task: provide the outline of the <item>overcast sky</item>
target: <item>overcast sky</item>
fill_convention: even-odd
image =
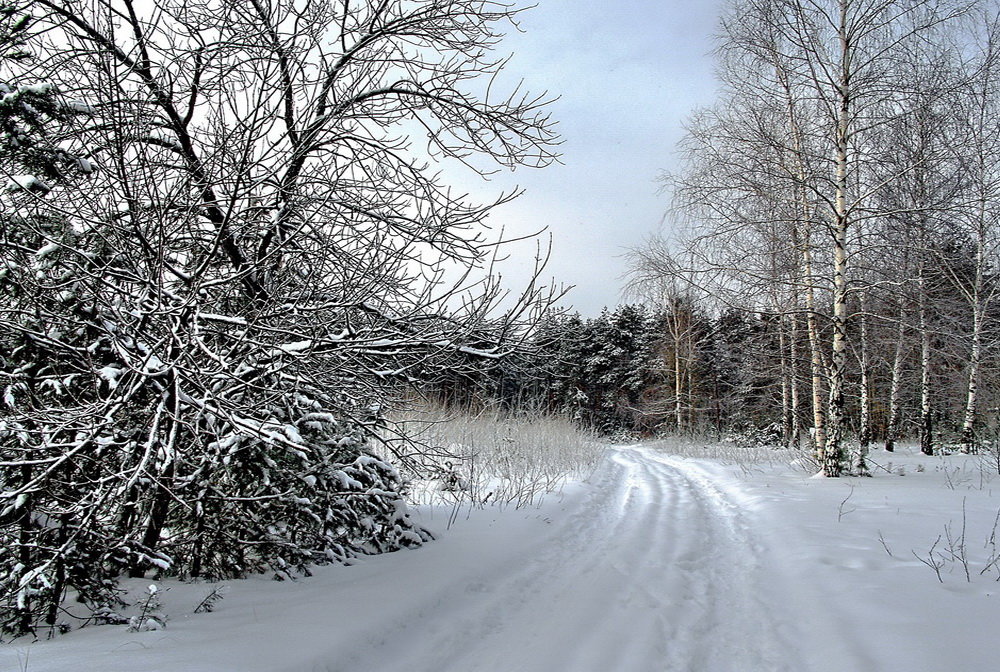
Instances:
[[[523,78],[529,91],[547,90],[560,98],[551,109],[563,139],[562,164],[542,170],[520,170],[495,176],[489,185],[475,187],[484,194],[517,184],[527,191],[519,200],[495,212],[490,223],[516,233],[547,227],[553,238],[552,258],[546,274],[560,282],[576,286],[564,301],[586,315],[596,315],[602,306],[619,304],[624,252],[658,229],[668,200],[658,193],[657,175],[674,165],[674,151],[685,117],[698,106],[710,103],[715,89],[710,52],[720,0],[537,0],[537,7],[522,14],[522,34],[510,34],[499,49],[514,53],[509,75]],[[524,247],[505,265],[504,278],[514,288],[523,280],[530,248]]]

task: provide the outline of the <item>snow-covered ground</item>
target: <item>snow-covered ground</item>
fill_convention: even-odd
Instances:
[[[738,671],[867,670],[880,671],[997,670],[993,631],[1000,619],[1000,588],[990,540],[1000,503],[1000,480],[973,456],[923,457],[909,451],[879,456],[876,478],[815,479],[784,464],[729,466],[714,461],[673,456],[651,447],[611,448],[588,483],[572,484],[534,509],[488,508],[463,515],[446,531],[451,509],[423,507],[424,522],[441,537],[419,550],[363,559],[351,567],[326,567],[293,585],[260,578],[231,582],[213,614],[191,613],[212,585],[160,583],[169,622],[164,630],[130,633],[122,626],[91,627],[45,642],[0,644],[0,671],[86,670],[157,671],[454,671]]]

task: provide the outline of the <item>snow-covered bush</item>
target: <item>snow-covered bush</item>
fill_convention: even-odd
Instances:
[[[292,410],[295,416],[275,418],[276,430],[293,440],[272,442],[251,436],[232,434],[213,444],[213,455],[192,473],[191,485],[200,495],[188,520],[169,520],[166,527],[187,532],[173,534],[165,540],[165,549],[191,561],[186,564],[195,574],[215,579],[271,569],[281,578],[296,572],[307,572],[310,564],[347,560],[358,553],[381,552],[422,544],[430,536],[412,523],[400,493],[402,482],[394,466],[368,452],[365,429],[324,411],[320,403],[300,396]],[[209,477],[209,469],[216,470],[216,478]]]
[[[512,19],[513,9],[479,3],[355,3],[316,8],[288,1],[175,3],[139,8],[115,0],[61,0],[0,10],[0,28],[13,35],[37,24],[39,58],[0,63],[0,173],[19,178],[0,192],[0,630],[22,633],[53,622],[70,590],[97,614],[113,611],[118,576],[229,576],[267,570],[286,577],[313,564],[421,544],[428,536],[408,518],[400,476],[388,461],[371,453],[370,439],[400,387],[437,375],[445,352],[499,360],[522,336],[545,290],[533,286],[505,316],[495,314],[502,290],[489,278],[451,286],[440,281],[445,271],[478,269],[497,249],[478,229],[489,208],[457,198],[401,139],[399,121],[421,117],[441,153],[466,158],[475,152],[508,165],[549,162],[553,137],[541,102],[530,97],[483,101],[460,90],[465,80],[497,71],[481,51],[500,37],[491,26]],[[328,51],[333,44],[354,44],[337,58]],[[426,60],[407,57],[416,40]]]
[[[655,441],[649,445],[672,455],[700,459],[709,459],[734,464],[748,470],[762,464],[779,464],[793,465],[807,473],[815,473],[820,466],[808,451],[787,448],[771,445],[752,445],[742,444],[731,441],[717,441],[692,437],[673,437]]]
[[[772,423],[762,426],[746,425],[741,428],[731,430],[725,436],[724,441],[732,443],[737,446],[746,448],[765,447],[780,447],[784,443],[782,426],[778,423]]]
[[[219,379],[229,387],[225,395],[195,397],[218,377],[207,373],[193,349],[166,366],[168,353],[144,347],[149,342],[148,319],[144,333],[131,322],[84,323],[78,333],[56,334],[59,325],[38,325],[52,340],[25,339],[10,350],[12,360],[20,363],[5,391],[6,405],[0,424],[0,455],[18,468],[0,467],[5,493],[0,521],[0,560],[8,570],[0,577],[6,629],[21,632],[41,617],[52,618],[64,591],[71,587],[95,611],[114,601],[116,577],[124,572],[138,577],[150,569],[158,573],[218,578],[270,570],[284,577],[318,562],[343,561],[357,553],[380,552],[419,544],[429,536],[410,522],[395,468],[369,453],[366,423],[351,419],[363,414],[357,405],[309,387],[304,376],[293,389],[285,389],[279,376],[251,366],[252,354],[241,360],[239,371],[254,374],[254,385],[238,385],[228,376]]]

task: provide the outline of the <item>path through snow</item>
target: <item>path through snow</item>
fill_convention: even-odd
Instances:
[[[589,483],[573,487],[560,502],[550,501],[536,512],[477,510],[437,541],[416,551],[366,558],[353,567],[320,568],[315,576],[288,586],[259,578],[234,583],[215,614],[191,615],[183,600],[196,604],[209,586],[174,584],[169,626],[164,631],[128,634],[115,627],[89,628],[38,646],[0,646],[0,670],[18,670],[27,655],[27,670],[229,671],[350,672],[653,672],[740,672],[821,669],[875,669],[841,645],[824,652],[815,633],[839,620],[802,585],[786,585],[790,573],[777,555],[781,543],[760,524],[760,512],[742,484],[708,463],[671,457],[646,447],[610,448]],[[428,526],[440,529],[448,512],[438,509]]]
[[[554,527],[541,544],[527,552],[515,542],[499,565],[485,566],[461,578],[466,590],[450,593],[448,599],[411,612],[398,632],[380,633],[394,645],[388,650],[373,648],[350,663],[333,669],[469,671],[534,670],[570,670],[581,672],[672,670],[800,670],[760,601],[759,568],[762,550],[737,504],[692,465],[642,448],[613,449],[579,502],[550,524]]]
[[[303,670],[441,672],[507,671],[646,672],[651,670],[772,671],[801,669],[759,598],[767,593],[760,584],[760,563],[765,552],[738,504],[691,463],[642,448],[612,448],[588,484],[536,513],[478,511],[439,541],[417,551],[366,559],[352,568],[330,568],[292,587],[259,580],[235,584],[216,615],[173,618],[166,631],[123,635],[108,628],[94,628],[30,649],[30,670],[58,669],[72,659],[75,669],[166,670]]]

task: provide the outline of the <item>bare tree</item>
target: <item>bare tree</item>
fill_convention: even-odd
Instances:
[[[71,155],[85,161],[90,173],[40,194],[20,187],[7,195],[0,250],[8,272],[0,279],[3,363],[4,405],[0,418],[0,536],[6,549],[0,594],[12,631],[31,629],[43,610],[50,625],[67,586],[72,585],[95,609],[113,600],[113,579],[121,571],[223,576],[270,568],[281,574],[317,562],[420,543],[426,537],[401,507],[399,474],[368,449],[399,384],[428,378],[455,351],[482,358],[502,358],[525,334],[548,294],[534,284],[501,312],[502,289],[489,274],[498,244],[483,223],[493,204],[470,204],[440,181],[433,164],[444,156],[486,173],[492,164],[542,166],[552,161],[555,140],[542,98],[525,94],[495,95],[505,59],[492,55],[503,25],[515,25],[518,12],[504,3],[458,0],[343,2],[321,6],[281,0],[137,3],[126,0],[38,0],[30,5],[36,60],[14,64],[7,80],[43,84],[84,115],[65,120]],[[4,158],[3,170],[13,178],[22,168]]]
[[[874,280],[854,275],[851,268],[863,251],[872,263],[878,252],[868,253],[879,221],[905,210],[922,213],[942,203],[889,204],[885,194],[920,167],[917,163],[883,163],[886,132],[901,113],[900,97],[914,86],[932,85],[899,67],[909,53],[919,54],[944,40],[943,28],[969,12],[972,3],[933,0],[861,2],[857,0],[802,2],[795,0],[748,0],[731,3],[723,17],[719,51],[720,69],[726,88],[719,104],[694,116],[684,146],[690,158],[686,171],[670,179],[680,209],[697,224],[683,247],[697,265],[692,271],[698,278],[727,278],[709,289],[734,304],[753,306],[765,291],[775,305],[799,307],[805,315],[812,385],[812,442],[825,474],[835,477],[848,467],[846,441],[852,359],[848,357],[852,296]],[[867,337],[870,325],[864,318],[859,356],[863,447],[853,466],[864,472],[864,454],[871,432],[870,392],[872,388]],[[792,390],[786,381],[784,399],[790,404]],[[820,344],[829,337],[829,349]]]
[[[967,240],[973,252],[971,273],[961,271],[944,259],[942,265],[952,283],[967,304],[970,315],[970,326],[965,336],[968,343],[967,379],[960,440],[968,451],[974,450],[976,443],[975,432],[982,362],[989,332],[988,315],[1000,288],[995,280],[996,257],[1000,244],[1000,213],[997,208],[1000,191],[1000,90],[997,79],[1000,74],[1000,53],[997,42],[999,24],[996,16],[986,14],[978,23],[975,44],[977,49],[965,69],[970,70],[954,111],[960,118],[960,128],[966,133],[955,146],[962,155],[963,174],[967,206],[961,210],[960,235]]]

